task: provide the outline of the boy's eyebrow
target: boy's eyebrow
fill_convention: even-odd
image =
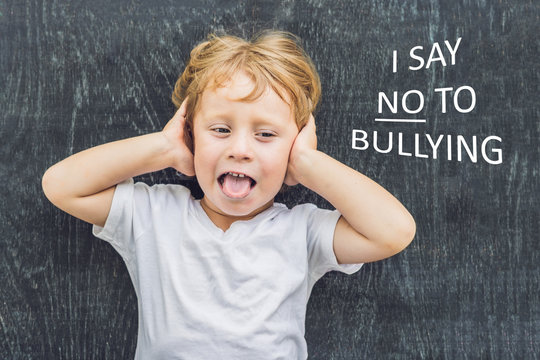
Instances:
[[[273,125],[278,126],[279,124],[277,123],[278,117],[271,114],[267,116],[259,114],[254,117],[254,123],[258,125],[272,124]],[[204,117],[207,119],[222,118],[220,119],[226,120],[228,119],[232,116],[226,113],[228,112],[212,111],[214,112],[209,112],[204,114]]]

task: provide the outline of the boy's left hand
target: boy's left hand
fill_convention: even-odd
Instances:
[[[305,153],[317,149],[317,144],[316,129],[314,117],[311,113],[308,121],[304,127],[300,131],[296,137],[291,149],[287,171],[284,182],[287,185],[292,186],[300,183],[300,175],[297,169],[297,163]]]

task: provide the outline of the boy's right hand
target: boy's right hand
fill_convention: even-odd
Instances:
[[[193,154],[187,146],[184,139],[184,133],[185,119],[187,104],[187,98],[186,98],[171,120],[167,124],[163,129],[162,133],[167,140],[171,147],[170,154],[171,167],[175,169],[184,175],[193,176],[195,175]]]

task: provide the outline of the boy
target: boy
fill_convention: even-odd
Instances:
[[[319,78],[311,61],[290,33],[266,32],[249,42],[231,36],[213,37],[194,48],[187,67],[175,86],[173,101],[179,109],[162,131],[106,144],[73,155],[48,169],[43,178],[43,189],[50,201],[61,209],[93,225],[95,235],[111,243],[124,259],[137,293],[139,314],[139,327],[136,359],[307,359],[304,327],[306,306],[313,285],[326,272],[336,270],[351,274],[364,263],[389,257],[404,249],[414,237],[415,224],[410,214],[391,194],[363,175],[317,150],[313,111],[318,103],[320,92]],[[171,167],[187,175],[195,175],[204,195],[201,200],[193,200],[188,189],[179,185],[149,185],[134,182],[131,177]],[[308,203],[289,209],[272,201],[284,183],[290,185],[300,183],[328,200],[337,210],[322,210]]]

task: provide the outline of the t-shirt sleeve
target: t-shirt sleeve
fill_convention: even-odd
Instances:
[[[335,255],[333,248],[333,241],[335,229],[338,221],[341,215],[338,210],[327,210],[318,208],[314,205],[308,203],[307,207],[308,247],[308,254],[309,272],[313,281],[316,281],[326,273],[330,271],[337,271],[349,274],[357,272],[363,264],[339,264]]]
[[[93,235],[110,243],[125,260],[130,260],[133,254],[134,248],[134,240],[145,230],[140,226],[146,222],[137,221],[146,215],[136,210],[141,208],[141,206],[136,206],[137,203],[148,201],[148,185],[140,182],[134,183],[133,178],[128,178],[124,182],[117,184],[108,216],[103,227],[94,224],[92,228]]]

